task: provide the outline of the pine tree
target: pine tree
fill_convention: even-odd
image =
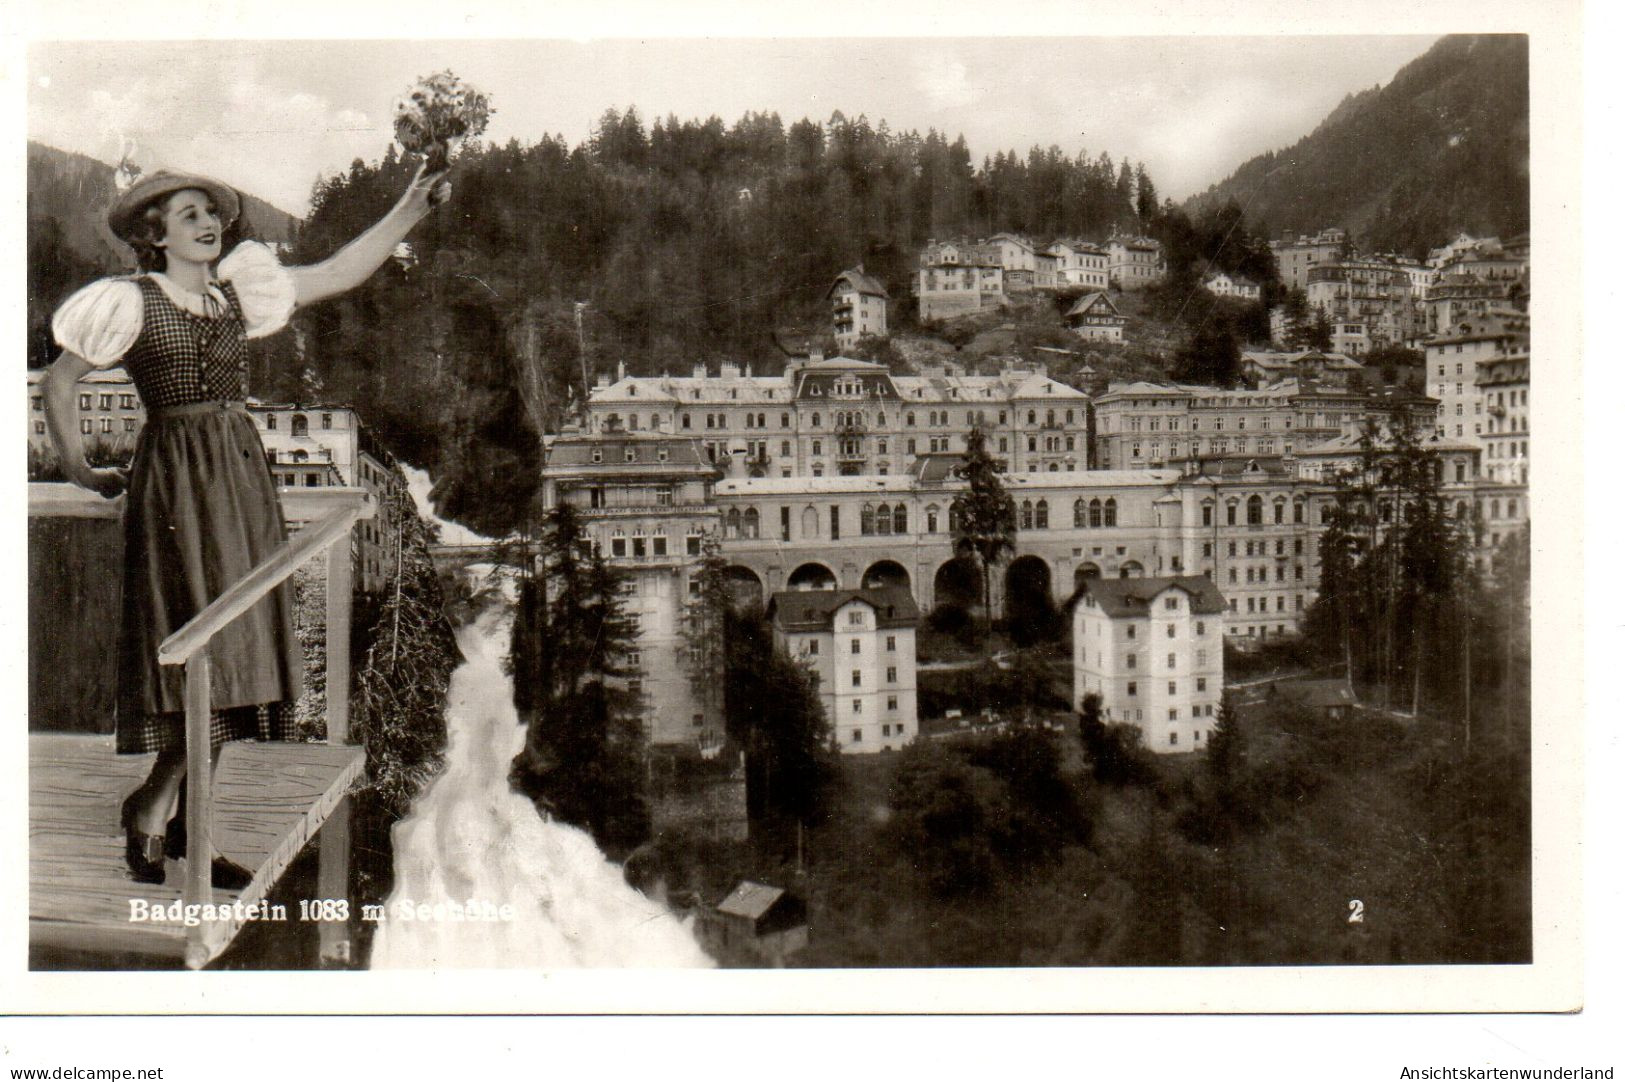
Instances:
[[[1015,504],[999,477],[1001,466],[987,453],[985,436],[978,425],[967,435],[967,447],[962,463],[955,468],[955,476],[967,482],[967,487],[954,497],[951,508],[956,544],[967,545],[976,554],[982,583],[987,649],[991,650],[992,609],[991,600],[992,570],[1004,556],[1014,551],[1017,518]]]
[[[514,762],[514,783],[559,819],[588,829],[606,848],[624,853],[647,836],[648,816],[643,793],[643,704],[629,683],[639,674],[631,659],[636,647],[639,623],[626,609],[627,578],[590,549],[573,506],[563,502],[548,513],[542,548],[542,571],[523,588],[513,635],[512,664],[516,679],[534,682],[522,697],[531,714],[525,749]]]
[[[726,575],[726,560],[722,557],[720,541],[712,534],[702,541],[701,558],[692,575],[699,589],[686,605],[683,628],[685,665],[692,692],[702,708],[707,725],[714,725],[726,718],[726,682],[724,678],[728,656],[728,630],[731,602]]]
[[[725,677],[729,735],[745,748],[747,768],[747,806],[752,820],[814,822],[822,816],[836,771],[831,735],[813,674],[774,643],[771,629],[760,611],[741,612],[728,609],[726,636],[727,659]]]
[[[1222,694],[1215,725],[1209,736],[1205,762],[1221,791],[1233,785],[1239,775],[1246,752],[1246,739],[1229,692]]]

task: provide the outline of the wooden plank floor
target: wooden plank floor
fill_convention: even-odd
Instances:
[[[182,924],[131,922],[129,900],[139,898],[165,905],[181,898],[184,864],[170,860],[164,885],[137,884],[127,873],[118,818],[121,803],[147,776],[153,757],[115,755],[112,737],[56,733],[30,733],[30,937],[33,948],[154,955],[181,962],[186,956],[186,932]],[[256,872],[254,879],[240,894],[215,890],[215,903],[240,900],[246,905],[262,900],[364,770],[364,754],[359,747],[318,744],[233,742],[224,748],[214,784],[213,838],[219,851]],[[234,921],[211,927],[210,959],[222,951],[239,929]]]

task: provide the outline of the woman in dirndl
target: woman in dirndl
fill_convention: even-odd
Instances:
[[[222,259],[222,242],[242,210],[236,191],[206,176],[161,171],[139,180],[117,198],[107,217],[112,231],[135,250],[141,273],[98,280],[68,298],[53,317],[53,334],[63,350],[43,382],[48,427],[68,480],[111,498],[128,488],[124,511],[125,559],[119,639],[116,747],[120,754],[156,754],[151,773],[122,806],[127,865],[138,882],[163,883],[166,858],[185,854],[185,839],[176,810],[185,773],[184,679],[181,667],[158,665],[157,646],[287,541],[283,514],[263,446],[246,407],[247,341],[282,330],[295,309],[359,286],[389,257],[415,224],[450,194],[441,172],[427,177],[421,167],[405,194],[385,217],[328,259],[314,265],[286,267],[266,245],[242,240]],[[302,655],[293,628],[291,587],[285,582],[216,635],[206,650],[212,672],[211,749],[215,763],[225,741],[294,739],[293,704],[301,692]],[[129,471],[89,468],[76,423],[77,383],[88,371],[123,364],[148,410]],[[212,881],[221,888],[242,889],[251,872],[212,852]]]

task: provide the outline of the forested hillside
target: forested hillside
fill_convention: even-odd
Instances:
[[[355,403],[395,451],[439,477],[443,513],[488,531],[502,532],[519,520],[534,484],[537,430],[554,426],[581,389],[583,344],[589,371],[686,372],[696,363],[733,359],[770,372],[783,362],[785,342],[829,331],[825,293],[839,270],[861,262],[893,291],[893,321],[913,318],[906,298],[917,249],[931,238],[1009,230],[1097,237],[1139,225],[1137,209],[1156,205],[1151,178],[1108,155],[1066,157],[1058,148],[995,156],[976,168],[962,138],[905,133],[836,114],[827,124],[750,113],[733,125],[668,118],[647,128],[634,110],[606,113],[590,142],[575,147],[550,136],[533,145],[468,147],[453,168],[453,201],[414,232],[410,256],[390,265],[362,290],[302,315],[305,369],[274,372],[261,393],[286,399],[314,393]],[[392,153],[321,183],[293,254],[301,262],[323,258],[390,206],[412,171]],[[575,302],[585,303],[578,334]]]
[[[1194,213],[1235,199],[1262,233],[1313,232],[1331,224],[1349,229],[1360,248],[1421,256],[1459,231],[1510,237],[1529,229],[1529,118],[1527,37],[1520,35],[1448,36],[1402,69],[1388,85],[1350,96],[1312,133],[1288,148],[1249,160],[1227,179],[1188,201],[1185,208]]]

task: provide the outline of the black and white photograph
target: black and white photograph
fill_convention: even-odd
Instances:
[[[1023,979],[1062,1009],[1162,1009],[1099,983],[1347,975],[1279,1009],[1570,1009],[1578,928],[1540,918],[1547,901],[1575,896],[1577,848],[1541,846],[1537,823],[1577,821],[1578,697],[1539,694],[1535,657],[1579,667],[1579,631],[1542,625],[1540,541],[1561,498],[1534,400],[1579,386],[1577,303],[1541,299],[1575,284],[1569,222],[1542,216],[1537,34],[1461,24],[1304,32],[866,36],[860,21],[813,36],[54,38],[26,42],[26,176],[9,212],[26,247],[26,975],[83,985],[147,974],[168,997],[248,974],[302,975],[340,994],[386,971],[401,995],[430,975],[637,971],[628,1010],[791,1007],[773,996],[805,978],[875,993],[940,973],[956,1010],[1043,1009],[972,990]],[[615,985],[593,985],[592,1009],[616,1011]]]

